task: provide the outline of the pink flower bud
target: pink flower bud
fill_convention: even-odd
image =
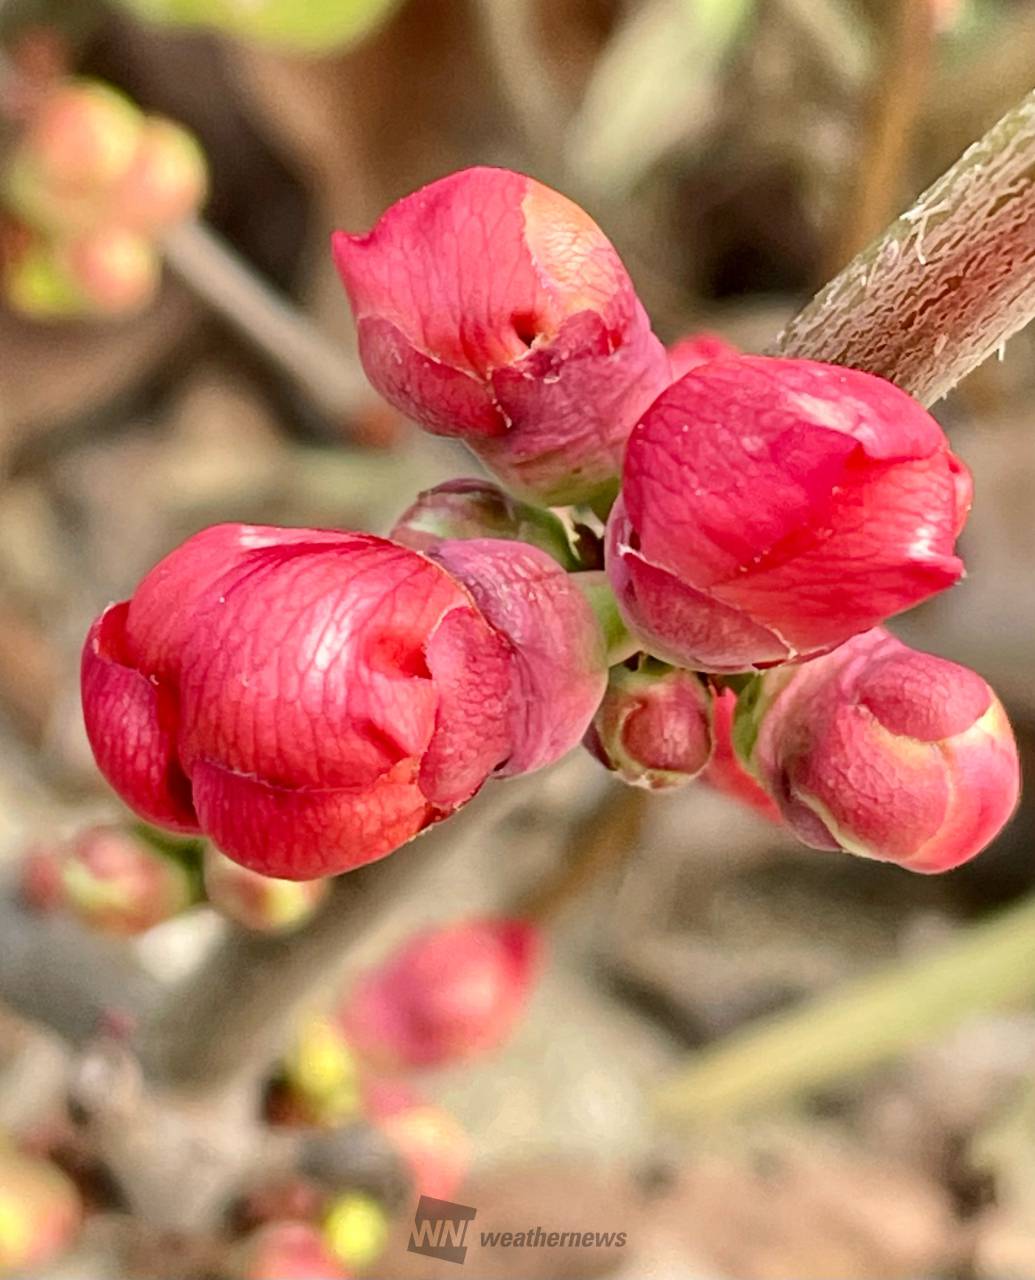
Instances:
[[[59,248],[58,256],[83,303],[83,310],[106,316],[125,316],[140,310],[153,300],[160,284],[161,268],[157,251],[149,240],[123,227],[111,225],[101,227],[70,240]]]
[[[798,837],[815,848],[840,849],[929,873],[949,870],[976,856],[997,834],[1012,814],[1019,794],[1019,765],[1016,747],[1005,712],[987,683],[972,671],[934,655],[913,651],[881,628],[856,637],[824,658],[762,676],[753,692],[740,696],[734,740]]]
[[[773,822],[781,822],[779,808],[742,764],[734,749],[732,734],[737,697],[731,689],[723,689],[714,698],[712,723],[714,748],[712,757],[701,777],[704,782],[753,809],[762,816]]]
[[[498,1047],[508,1037],[525,1006],[536,971],[540,949],[540,938],[533,925],[519,920],[489,919],[456,924],[418,934],[383,965],[358,981],[341,1011],[341,1023],[358,1053],[381,1067],[396,1069],[431,1066],[463,1060]]]
[[[702,365],[674,384],[655,401],[631,434],[624,467],[622,493],[608,524],[608,571],[627,624],[657,658],[701,670],[733,672],[815,656],[955,583],[964,572],[953,546],[970,508],[970,474],[952,453],[937,422],[893,384],[857,371],[800,360],[734,356]]]
[[[592,754],[627,783],[655,791],[679,787],[697,776],[706,766],[712,753],[711,696],[698,676],[691,672],[666,666],[649,659],[634,670],[624,665],[611,669],[608,688],[584,742]]]
[[[607,680],[602,633],[586,599],[555,561],[535,548],[488,540],[439,544],[432,559],[373,535],[224,524],[195,535],[152,570],[129,601],[112,606],[94,623],[84,649],[82,683],[87,732],[101,771],[132,808],[160,826],[207,833],[228,856],[262,874],[300,880],[335,874],[383,856],[469,800],[489,775],[523,772],[551,762],[579,742]]]
[[[71,1180],[52,1163],[0,1145],[0,1273],[40,1274],[71,1244],[80,1226],[82,1215],[80,1196]]]
[[[49,93],[38,108],[26,132],[17,145],[7,167],[4,182],[6,200],[27,222],[40,229],[65,233],[94,225],[115,184],[127,172],[137,148],[143,118],[137,107],[111,86],[88,79],[67,82]]]
[[[310,918],[326,895],[330,883],[325,878],[300,882],[261,875],[230,859],[210,845],[205,848],[202,867],[205,892],[210,903],[223,915],[250,930],[267,933],[286,933],[298,928]]]
[[[393,540],[419,551],[428,551],[443,540],[465,540],[483,538],[506,539],[530,544],[547,553],[567,570],[578,568],[563,522],[552,512],[518,501],[490,480],[465,478],[445,482],[421,493],[413,504],[399,517],[390,534]]]
[[[165,231],[195,213],[205,197],[208,181],[206,160],[200,145],[190,132],[174,122],[157,117],[149,117],[144,122],[135,154],[115,193],[115,215],[120,224],[151,234]]]
[[[422,1194],[441,1199],[449,1199],[456,1194],[466,1177],[471,1161],[471,1141],[455,1117],[441,1107],[423,1101],[412,1089],[395,1083],[375,1082],[367,1088],[367,1110],[372,1123],[382,1133],[399,1156],[408,1170],[416,1197]]]
[[[67,854],[60,845],[52,843],[42,843],[30,847],[23,857],[19,879],[20,896],[24,904],[32,910],[43,913],[55,911],[61,907],[64,899],[62,879],[62,868]]]
[[[130,832],[116,827],[98,826],[81,831],[70,844],[60,868],[62,905],[92,927],[115,936],[134,936],[176,915],[190,906],[194,896],[191,877],[186,867],[174,859],[159,852]]]
[[[349,1280],[349,1274],[332,1252],[318,1227],[309,1222],[284,1220],[270,1223],[252,1232],[235,1247],[222,1273],[229,1280]]]
[[[361,358],[370,381],[389,401],[433,433],[462,437],[510,489],[549,506],[581,501],[614,489],[629,428],[669,380],[669,365],[616,251],[588,215],[565,197],[523,175],[500,169],[476,168],[450,175],[391,206],[367,236],[336,235],[334,253],[357,320]]]
[[[706,332],[684,336],[668,348],[672,381],[680,379],[687,373],[710,361],[740,355],[739,350],[720,336]]]

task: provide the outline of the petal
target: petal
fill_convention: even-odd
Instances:
[[[491,626],[509,641],[512,651],[509,726],[512,754],[500,773],[508,776],[533,770],[556,760],[580,741],[606,688],[606,657],[599,625],[586,598],[561,567],[544,552],[524,544],[488,539],[442,542],[429,554],[465,585]]]
[[[198,831],[189,782],[179,766],[177,755],[177,715],[174,697],[166,687],[124,664],[127,603],[113,605],[92,625],[83,650],[81,676],[83,709],[88,739],[101,772],[130,807],[145,819],[177,830]]]
[[[338,535],[338,539],[255,548],[221,585],[220,595],[197,604],[194,627],[181,656],[182,757],[189,772],[199,759],[285,787],[353,787],[371,783],[403,759],[421,755],[434,729],[436,696],[423,655],[424,640],[444,612],[467,598],[448,577],[418,554],[368,535]]]
[[[434,734],[420,766],[420,787],[427,798],[439,808],[451,809],[471,798],[492,772],[505,762],[511,752],[509,708],[513,655],[507,643],[472,610],[456,608],[446,615],[429,640],[425,651],[438,699]]]
[[[204,761],[196,763],[192,775],[195,803],[202,828],[226,855],[259,873],[283,879],[307,880],[348,871],[389,854],[439,818],[414,782],[412,765],[407,761],[365,790],[282,788]]]
[[[504,437],[477,441],[473,446],[489,467],[514,491],[535,497],[547,506],[587,500],[615,481],[621,469],[625,446],[631,427],[669,381],[667,357],[637,301],[635,323],[620,332],[609,328],[599,313],[586,311],[567,319],[553,341],[539,343],[521,361],[496,370],[491,376],[494,399],[511,427]]]

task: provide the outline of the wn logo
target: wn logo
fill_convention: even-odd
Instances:
[[[453,1203],[422,1195],[419,1200],[415,1214],[414,1227],[408,1246],[408,1251],[428,1257],[464,1264],[467,1250],[465,1241],[469,1223],[476,1215],[476,1208]]]

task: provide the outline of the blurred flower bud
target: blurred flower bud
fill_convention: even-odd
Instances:
[[[25,239],[6,255],[2,264],[2,285],[4,302],[14,312],[36,321],[57,320],[81,315],[89,309],[82,291],[56,246],[33,235]]]
[[[672,380],[677,381],[690,371],[708,362],[741,354],[737,348],[718,335],[706,332],[684,336],[668,348],[668,354],[671,367]]]
[[[714,748],[712,758],[701,776],[702,781],[753,809],[762,816],[774,822],[782,821],[780,812],[775,803],[743,765],[735,752],[733,744],[733,725],[738,696],[727,687],[714,696],[712,721]]]
[[[140,310],[153,300],[160,284],[161,268],[159,256],[150,241],[130,230],[116,226],[104,226],[70,240],[60,248],[60,259],[84,301],[84,310],[107,317],[125,316]]]
[[[574,503],[615,492],[625,442],[632,425],[669,380],[669,364],[616,251],[589,216],[568,199],[528,177],[502,169],[476,168],[449,175],[391,206],[368,235],[336,235],[335,257],[357,321],[361,359],[371,383],[393,404],[432,432],[462,437],[509,489],[547,506]]]
[[[328,1205],[323,1224],[323,1233],[332,1253],[349,1270],[366,1270],[381,1256],[386,1246],[389,1230],[389,1220],[384,1208],[371,1196],[358,1192],[352,1192],[334,1198]]]
[[[64,233],[94,225],[113,187],[127,171],[136,152],[143,120],[141,113],[129,100],[106,83],[74,79],[47,93],[9,161],[4,178],[4,199],[22,218],[41,230]]]
[[[586,736],[585,745],[594,756],[626,782],[652,790],[663,790],[681,786],[697,776],[706,766],[712,753],[711,694],[696,674],[646,658],[634,670],[622,664],[611,669],[608,688]]]
[[[399,517],[390,535],[397,542],[423,552],[443,541],[488,538],[522,542],[538,547],[569,571],[577,569],[578,564],[562,521],[550,511],[516,500],[490,480],[465,478],[448,481],[421,493],[413,504]]]
[[[204,200],[208,182],[207,166],[204,153],[196,138],[187,130],[174,122],[156,117],[148,117],[143,124],[135,154],[115,193],[117,222],[152,235],[167,230],[195,213]]]
[[[372,1123],[379,1129],[405,1164],[411,1180],[415,1197],[422,1194],[441,1199],[450,1199],[458,1190],[467,1174],[471,1160],[471,1142],[456,1118],[442,1108],[424,1101],[406,1086],[378,1082],[369,1086],[365,1093],[367,1109]]]
[[[652,655],[691,669],[732,673],[815,656],[957,582],[964,571],[953,547],[971,506],[970,472],[951,452],[940,426],[920,405],[888,381],[855,370],[803,360],[733,356],[702,365],[662,392],[634,428],[626,452],[621,493],[608,521],[607,574],[628,626]]]
[[[270,1223],[252,1232],[235,1246],[221,1271],[226,1280],[349,1280],[348,1273],[331,1251],[318,1227],[311,1223],[298,1221],[279,1221]]]
[[[459,1061],[500,1046],[509,1035],[527,1002],[540,954],[540,939],[535,926],[521,920],[489,919],[449,925],[419,933],[377,969],[359,978],[341,1010],[341,1022],[358,1053],[373,1063],[389,1069],[424,1067]]]
[[[0,1276],[12,1273],[39,1274],[70,1245],[80,1226],[82,1210],[79,1194],[70,1179],[50,1162],[20,1153],[0,1144]]]
[[[212,845],[206,845],[203,857],[203,875],[205,891],[209,901],[221,914],[250,930],[269,933],[283,933],[296,929],[308,920],[325,897],[329,886],[329,880],[289,881],[261,875],[229,859]]]
[[[192,904],[194,889],[189,871],[173,858],[157,851],[128,831],[115,827],[98,826],[84,830],[71,842],[61,870],[64,905],[88,925],[119,937],[136,935],[178,914]]]
[[[283,1082],[288,1094],[286,1101],[295,1122],[319,1125],[337,1124],[354,1117],[360,1109],[360,1084],[356,1060],[345,1033],[335,1020],[312,1015],[303,1023],[283,1064]]]
[[[23,858],[20,873],[19,887],[22,900],[30,909],[41,912],[51,912],[61,907],[64,898],[62,870],[67,854],[61,846],[55,843],[39,843],[29,848]]]
[[[987,683],[979,675],[945,659],[912,650],[880,628],[856,637],[829,654],[805,665],[767,673],[740,701],[734,728],[735,744],[778,805],[787,823],[805,843],[820,849],[840,849],[927,873],[946,871],[974,857],[998,834],[1016,805],[1020,783],[1017,750],[1005,712]]]

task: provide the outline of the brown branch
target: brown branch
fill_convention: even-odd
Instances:
[[[889,378],[926,404],[937,400],[1035,316],[1035,95],[1033,91],[979,140],[876,241],[859,255],[788,324],[775,345],[775,352],[855,367]]]
[[[880,62],[871,91],[856,168],[843,205],[835,219],[836,230],[823,278],[836,271],[883,229],[898,207],[903,177],[925,93],[935,40],[935,25],[931,0],[899,0],[890,8]]]

